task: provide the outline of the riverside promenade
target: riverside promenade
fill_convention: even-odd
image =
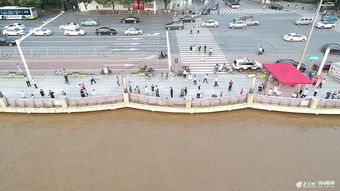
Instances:
[[[117,109],[126,107],[153,111],[183,113],[203,113],[223,111],[228,111],[236,109],[251,108],[276,111],[317,114],[340,114],[340,99],[324,99],[327,92],[338,92],[340,89],[338,82],[325,75],[326,80],[316,97],[312,96],[315,88],[311,85],[307,85],[302,88],[309,88],[309,92],[306,98],[291,98],[291,93],[301,88],[299,85],[293,87],[285,85],[281,85],[279,89],[282,93],[278,96],[272,96],[256,94],[258,86],[265,81],[262,79],[257,79],[255,85],[254,92],[249,92],[253,80],[247,73],[208,74],[208,83],[203,83],[204,75],[196,75],[197,85],[193,85],[193,76],[185,78],[169,75],[167,80],[165,72],[162,77],[159,73],[154,77],[149,78],[137,76],[125,75],[128,92],[131,85],[132,93],[125,93],[122,84],[122,75],[108,75],[108,76],[98,74],[93,76],[97,83],[90,84],[91,77],[86,75],[69,77],[69,85],[65,83],[63,75],[33,75],[38,88],[34,88],[34,85],[27,87],[23,77],[18,77],[0,78],[0,90],[4,96],[0,101],[0,112],[7,112],[32,113],[67,113]],[[39,92],[42,88],[47,95],[50,90],[54,92],[55,99],[41,97]],[[84,83],[88,93],[88,97],[81,97],[79,85]],[[152,85],[159,88],[159,93],[160,97],[156,97],[151,90]],[[187,96],[180,97],[180,90],[187,87]],[[228,84],[231,79],[233,83],[232,91],[228,91]],[[170,98],[170,87],[174,88],[173,98]],[[213,86],[217,76],[218,87]],[[197,99],[197,93],[203,94],[203,97]],[[25,94],[26,98],[22,98],[21,89]],[[62,91],[66,92],[66,97],[61,94]],[[95,90],[95,96],[91,95],[94,88]],[[274,88],[269,83],[267,88]],[[140,93],[136,92],[138,86]],[[119,86],[116,77],[117,77],[119,78]],[[147,85],[148,90],[144,89]]]

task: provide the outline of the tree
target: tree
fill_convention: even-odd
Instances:
[[[165,8],[166,10],[169,4],[172,0],[163,0]]]
[[[87,9],[87,5],[93,1],[91,0],[71,0],[72,3],[83,3],[85,7],[86,11]]]

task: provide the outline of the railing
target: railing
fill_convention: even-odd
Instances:
[[[71,106],[85,106],[94,105],[111,104],[121,102],[123,102],[124,101],[123,96],[123,94],[118,94],[120,95],[108,96],[99,96],[93,97],[77,98],[73,98],[67,99],[68,105]]]
[[[195,107],[206,107],[211,106],[226,105],[235,104],[239,103],[246,102],[247,96],[245,95],[241,95],[243,96],[238,96],[222,97],[212,98],[204,99],[206,98],[198,99],[193,99],[192,102],[192,106]]]
[[[129,100],[130,102],[148,104],[152,105],[169,106],[177,106],[181,107],[182,106],[184,107],[186,103],[186,100],[182,98],[176,98],[158,97],[153,97],[140,95],[134,94],[129,94]]]
[[[318,103],[317,108],[335,108],[340,107],[340,100],[331,100],[321,99]]]
[[[7,101],[9,107],[23,107],[40,108],[46,108],[57,107],[54,102],[55,102],[56,99],[28,99],[12,98],[8,98]]]
[[[295,98],[283,97],[269,96],[254,94],[254,98],[253,102],[259,103],[270,104],[280,105],[291,106],[308,106],[309,102],[309,99]]]

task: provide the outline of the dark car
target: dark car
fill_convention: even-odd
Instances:
[[[294,66],[295,67],[297,67],[298,64],[299,63],[291,59],[280,59],[275,62],[276,63],[288,63]],[[306,71],[306,65],[302,63],[299,70],[302,72]]]
[[[211,10],[210,8],[205,8],[204,10],[203,8],[202,15],[206,15],[210,14]]]
[[[324,65],[323,70],[329,70],[332,64],[332,62],[330,61],[326,61]],[[322,62],[317,62],[319,63],[314,63],[312,67],[313,70],[319,70],[321,63]]]
[[[131,16],[127,17],[123,19],[121,19],[121,23],[139,23],[139,18]]]
[[[183,22],[179,21],[174,21],[176,22],[172,22],[165,25],[165,28],[169,30],[172,29],[180,29],[180,30],[184,28],[184,26]]]
[[[282,10],[283,8],[283,6],[279,4],[273,4],[268,7],[271,9]]]
[[[324,44],[321,48],[321,52],[323,52],[324,53],[328,47],[328,46],[332,45],[339,46],[340,47],[340,46],[339,44],[333,43],[328,43]],[[330,54],[340,54],[340,49],[339,47],[339,49],[332,49],[330,50]]]
[[[190,16],[186,16],[179,19],[179,21],[181,21],[185,23],[191,23],[195,22],[195,19]]]
[[[213,10],[217,10],[218,8],[218,3],[215,3],[213,4],[211,9]]]
[[[0,36],[0,46],[11,46],[16,45],[16,43],[14,39],[6,36]]]
[[[116,30],[108,27],[99,27],[101,28],[97,28],[95,32],[96,34],[97,35],[112,35],[116,34]]]

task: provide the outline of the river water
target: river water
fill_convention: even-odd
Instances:
[[[245,110],[207,114],[169,114],[126,109],[121,110],[72,114],[0,114],[0,191],[105,191],[110,190],[123,191],[239,191],[340,190],[340,116],[323,116],[281,113],[252,110]],[[296,183],[300,181],[335,181],[335,188],[313,188],[297,189]]]

